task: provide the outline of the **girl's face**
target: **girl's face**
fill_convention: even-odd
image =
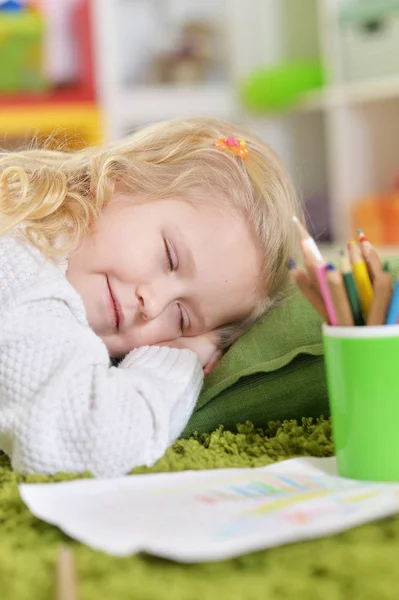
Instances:
[[[135,347],[200,335],[244,316],[252,309],[258,297],[259,255],[248,227],[244,221],[230,211],[198,202],[194,205],[180,199],[146,201],[121,194],[116,196],[102,212],[95,230],[69,258],[67,277],[84,301],[90,326],[104,341],[111,355],[115,357],[123,356]]]

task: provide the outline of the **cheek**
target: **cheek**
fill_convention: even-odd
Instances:
[[[103,264],[107,266],[108,272],[127,284],[137,284],[148,282],[151,278],[156,276],[159,271],[162,267],[162,258],[161,254],[154,251],[154,244],[133,244],[131,239],[125,240],[122,238],[107,247],[110,249],[106,252],[102,251]]]
[[[146,345],[155,345],[159,343],[175,339],[181,335],[177,324],[177,320],[174,313],[176,309],[172,307],[157,318],[149,322],[133,326],[123,335],[121,339],[126,352],[130,351],[131,349]]]

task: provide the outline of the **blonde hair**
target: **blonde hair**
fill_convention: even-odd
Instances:
[[[161,122],[138,131],[123,140],[100,147],[93,147],[73,152],[54,151],[46,149],[29,149],[24,151],[0,153],[0,236],[23,224],[24,235],[44,253],[49,256],[68,253],[91,231],[100,212],[110,200],[116,185],[123,185],[124,190],[153,199],[160,199],[178,195],[191,201],[217,201],[221,198],[244,215],[262,252],[262,270],[260,277],[264,294],[249,315],[239,321],[219,327],[220,347],[227,348],[256,321],[283,298],[288,282],[287,260],[296,253],[291,218],[293,213],[302,215],[299,201],[289,177],[278,156],[262,140],[237,126],[217,119],[193,118]],[[245,138],[249,153],[244,161],[214,147],[215,140],[230,136]]]

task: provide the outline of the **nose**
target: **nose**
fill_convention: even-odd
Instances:
[[[164,282],[160,285],[144,285],[137,288],[136,293],[137,302],[143,319],[146,321],[152,320],[158,317],[173,301],[177,300],[179,296],[176,294],[176,290],[170,284],[170,282]]]
[[[147,315],[145,311],[146,307],[146,302],[145,304],[144,298],[141,292],[137,291],[136,294],[136,296],[140,310],[141,315],[144,320],[147,321],[149,320]]]

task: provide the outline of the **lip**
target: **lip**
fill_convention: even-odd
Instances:
[[[109,281],[108,277],[106,277],[107,286],[108,294],[108,300],[109,300],[108,304],[111,312],[112,320],[114,327],[119,330],[122,326],[124,321],[124,314],[119,302],[114,294]]]

